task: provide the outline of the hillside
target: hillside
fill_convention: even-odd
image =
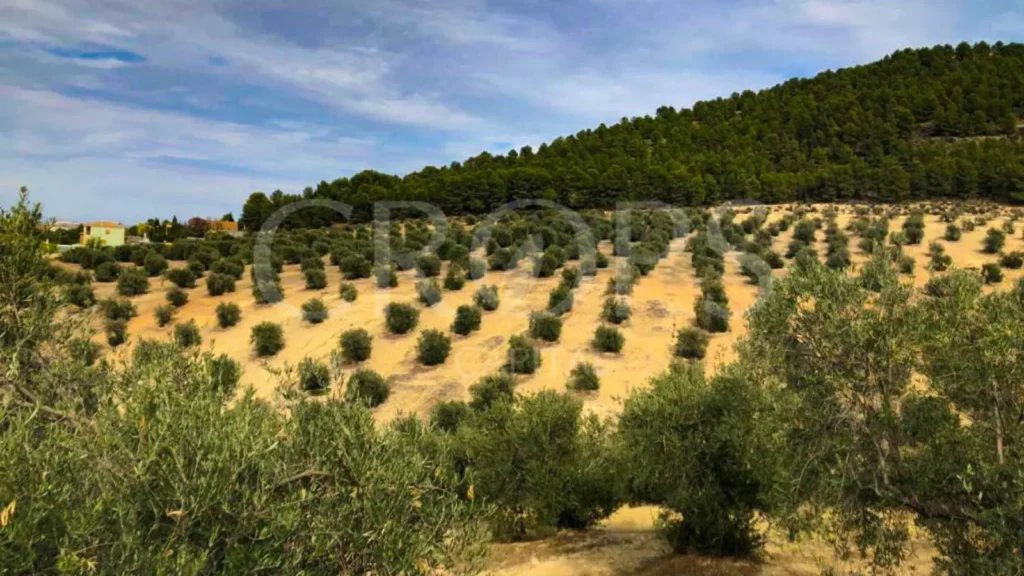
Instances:
[[[367,171],[305,189],[305,197],[330,198],[355,205],[357,220],[370,218],[370,202],[380,199],[424,200],[439,204],[446,213],[483,212],[515,199],[546,198],[574,208],[609,207],[622,200],[656,200],[678,204],[699,205],[740,198],[772,202],[803,200],[829,201],[855,199],[890,201],[936,197],[982,197],[1001,201],[1024,200],[1024,148],[1017,127],[1024,101],[1024,44],[961,44],[955,48],[947,46],[897,52],[872,64],[821,73],[812,79],[795,79],[757,93],[749,91],[726,98],[699,102],[690,109],[659,108],[654,116],[626,119],[611,127],[601,126],[543,144],[495,156],[486,152],[448,167],[427,167],[403,178]],[[272,210],[303,196],[254,193],[245,204],[242,224],[257,228]],[[333,216],[306,210],[297,226],[322,225]]]

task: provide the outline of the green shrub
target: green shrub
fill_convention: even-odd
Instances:
[[[533,374],[541,364],[541,357],[540,352],[528,337],[521,335],[514,335],[509,340],[509,344],[507,354],[507,368],[510,373],[517,374]]]
[[[441,289],[436,280],[430,279],[424,279],[416,282],[416,289],[419,301],[429,308],[442,300],[442,294]]]
[[[684,328],[677,331],[674,351],[675,357],[691,359],[702,359],[705,357],[707,348],[709,343],[709,337],[707,333],[697,328]]]
[[[988,231],[983,243],[983,252],[990,254],[995,254],[1002,250],[1005,243],[1006,234],[1002,230],[991,228]]]
[[[320,257],[314,256],[308,256],[300,260],[300,271],[304,273],[311,270],[325,270],[325,266],[323,261]]]
[[[497,309],[500,303],[498,293],[497,287],[493,285],[485,285],[478,289],[474,295],[474,303],[483,310],[488,311],[493,311]]]
[[[215,273],[231,276],[237,280],[239,280],[243,277],[245,268],[244,264],[233,259],[225,258],[221,258],[211,263],[209,270]]]
[[[234,277],[229,275],[216,273],[210,273],[206,279],[207,291],[210,296],[219,296],[229,292],[234,292],[236,288],[236,281]]]
[[[298,367],[299,381],[300,388],[305,391],[316,394],[324,393],[330,388],[331,380],[330,370],[326,364],[307,357],[300,362]]]
[[[604,269],[608,268],[609,264],[609,258],[603,253],[598,250],[595,254],[595,264],[598,269]]]
[[[477,280],[483,278],[486,274],[487,264],[482,260],[475,258],[469,259],[467,274],[468,280]]]
[[[417,358],[420,363],[426,366],[432,366],[444,363],[451,351],[451,342],[449,337],[441,331],[432,329],[421,331],[417,344]]]
[[[515,380],[513,376],[507,373],[500,373],[483,377],[469,388],[471,400],[469,406],[472,410],[480,412],[486,411],[495,403],[501,401],[511,402],[514,398]]]
[[[305,286],[307,290],[320,290],[326,288],[327,284],[327,276],[325,271],[321,269],[316,269],[315,268],[306,270],[303,274],[305,282]]]
[[[189,320],[188,322],[176,324],[174,330],[174,339],[177,345],[183,348],[186,348],[200,345],[202,340],[197,326],[194,320]]]
[[[449,401],[441,402],[435,405],[431,412],[430,419],[431,426],[438,430],[447,433],[453,433],[457,431],[460,426],[470,418],[471,414],[471,410],[465,401]]]
[[[127,338],[127,321],[124,319],[108,319],[105,324],[105,328],[107,343],[113,348],[117,347],[126,342]]]
[[[228,302],[220,302],[215,310],[219,328],[228,328],[236,325],[241,320],[241,309],[237,304]]]
[[[398,278],[396,269],[394,265],[387,265],[385,266],[378,266],[373,269],[373,274],[377,288],[380,289],[393,288],[398,286]]]
[[[600,383],[595,367],[590,362],[579,362],[572,370],[566,386],[569,390],[584,392],[589,391],[595,391],[599,389]]]
[[[354,302],[357,298],[358,292],[356,288],[352,283],[346,282],[342,282],[339,286],[339,295],[345,302]]]
[[[71,304],[83,309],[91,307],[95,302],[95,296],[91,286],[84,284],[71,284],[64,287],[64,298],[67,303]]]
[[[594,332],[593,347],[597,350],[603,352],[620,353],[624,345],[624,337],[616,327],[600,326]]]
[[[571,311],[574,303],[574,297],[573,292],[567,285],[561,284],[549,292],[548,311],[556,315],[561,315]]]
[[[947,225],[944,237],[945,240],[951,242],[959,241],[962,235],[960,227],[953,223]]]
[[[731,315],[728,306],[714,301],[706,295],[702,295],[695,301],[694,308],[696,319],[696,325],[700,328],[710,333],[725,332],[729,330],[729,320]]]
[[[121,269],[118,263],[110,261],[105,261],[97,265],[94,271],[95,280],[98,282],[107,283],[115,281],[119,276]]]
[[[303,319],[312,324],[317,324],[321,323],[327,319],[329,315],[327,307],[320,298],[312,298],[301,305]]]
[[[446,275],[444,279],[444,289],[451,291],[456,291],[460,290],[464,287],[466,279],[461,267],[453,263],[449,267]]]
[[[908,274],[913,274],[915,266],[915,260],[912,256],[904,255],[899,257],[897,262],[900,273],[910,275]]]
[[[359,403],[371,408],[377,407],[385,402],[390,394],[390,387],[385,379],[377,373],[368,369],[359,369],[349,377],[345,392],[345,401],[352,403]]]
[[[229,397],[233,395],[241,376],[241,367],[239,363],[233,360],[225,354],[221,354],[215,357],[212,356],[207,359],[206,367],[210,375],[211,388],[224,397]]]
[[[340,261],[339,266],[345,278],[350,280],[370,277],[372,269],[371,263],[360,254],[348,254]]]
[[[1024,252],[1018,251],[1013,251],[1002,255],[999,262],[1002,267],[1010,269],[1020,269],[1024,264]]]
[[[144,271],[138,268],[126,268],[121,271],[117,281],[117,291],[119,295],[129,297],[146,293],[149,288],[149,281]]]
[[[532,338],[542,340],[548,342],[554,342],[558,340],[560,336],[562,328],[562,320],[557,316],[549,313],[541,312],[530,314],[529,329],[529,333]]]
[[[364,329],[351,329],[342,333],[339,340],[342,358],[349,363],[357,363],[365,361],[370,357],[372,350],[372,336]]]
[[[757,512],[768,509],[766,501],[778,471],[769,442],[779,436],[757,417],[762,405],[755,387],[737,378],[720,377],[708,384],[704,380],[700,363],[694,363],[673,370],[653,380],[650,389],[639,390],[626,400],[619,422],[618,445],[622,446],[623,468],[630,476],[630,500],[660,506],[670,511],[665,532],[673,549],[680,554],[692,550],[711,555],[747,555],[759,548],[763,542],[755,523]],[[667,430],[677,431],[667,441]]]
[[[460,305],[457,309],[455,318],[451,328],[454,333],[465,336],[479,329],[481,324],[481,309],[474,305]]]
[[[142,267],[147,272],[148,276],[153,277],[158,276],[168,268],[167,260],[161,255],[155,252],[151,251],[144,258]]]
[[[273,356],[285,347],[282,325],[266,321],[254,326],[251,331],[250,342],[254,347],[257,356],[262,357]]]
[[[104,317],[108,320],[129,320],[137,315],[136,307],[129,301],[125,299],[108,299],[100,302],[100,309]]]
[[[631,314],[631,308],[627,300],[623,298],[608,297],[604,300],[601,318],[613,324],[621,324],[630,318]]]
[[[419,317],[419,311],[411,305],[403,303],[389,303],[385,308],[385,317],[387,330],[392,334],[400,335],[405,334],[412,330],[418,325]]]
[[[982,267],[981,272],[983,280],[986,284],[991,284],[1000,283],[1003,279],[1003,273],[1001,268],[998,264],[990,263],[985,263]]]
[[[567,267],[562,270],[562,284],[573,290],[580,286],[581,274],[579,269],[574,267]]]
[[[172,307],[167,305],[160,305],[155,310],[155,317],[159,327],[164,327],[171,323],[175,315],[176,310]]]
[[[424,254],[416,258],[415,263],[418,274],[423,277],[430,278],[436,277],[440,275],[442,264],[441,260],[436,255],[430,254]]]
[[[544,278],[552,276],[559,265],[558,257],[550,253],[546,252],[534,258],[533,277]]]
[[[172,282],[177,288],[194,288],[196,285],[196,276],[187,268],[178,268],[168,271],[167,276],[168,280]]]

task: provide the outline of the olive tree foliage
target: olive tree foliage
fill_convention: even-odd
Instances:
[[[0,506],[0,567],[10,573],[348,573],[458,573],[478,570],[486,545],[491,507],[475,496],[456,468],[453,440],[432,432],[413,418],[378,428],[366,407],[334,400],[288,399],[285,411],[255,398],[253,393],[233,394],[241,369],[229,359],[164,343],[141,341],[122,363],[79,359],[88,334],[74,316],[60,313],[59,291],[47,283],[39,233],[40,211],[23,197],[11,210],[0,213]]]
[[[862,280],[817,266],[800,270],[775,284],[771,293],[749,313],[750,337],[740,345],[740,366],[774,398],[785,439],[779,447],[786,469],[792,471],[776,514],[792,530],[820,530],[830,535],[840,554],[865,553],[877,567],[892,567],[908,555],[911,525],[925,526],[940,551],[937,568],[948,573],[1018,573],[1023,569],[1024,517],[1020,514],[1024,493],[1024,463],[1021,452],[1024,430],[1024,381],[1020,359],[1024,350],[1024,307],[1015,292],[982,295],[978,276],[956,270],[941,283],[946,289],[916,294],[910,285],[891,281],[864,287]]]

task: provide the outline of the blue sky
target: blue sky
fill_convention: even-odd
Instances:
[[[446,164],[486,150],[498,153],[630,116],[652,114],[660,105],[690,106],[694,101],[772,85],[793,76],[810,76],[824,69],[871,61],[901,47],[983,40],[1024,41],[1024,9],[1019,2],[970,1],[794,0],[552,0],[498,1],[295,0],[286,3],[263,0],[4,0],[0,5],[0,204],[9,205],[19,186],[27,184],[50,216],[74,219],[116,219],[129,223],[151,216],[215,216],[235,211],[254,190],[291,192],[367,168],[403,174],[429,164]]]

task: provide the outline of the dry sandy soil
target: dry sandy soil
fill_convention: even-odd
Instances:
[[[254,387],[258,395],[270,399],[280,378],[271,371],[295,365],[305,357],[328,359],[343,330],[365,328],[374,337],[372,356],[364,365],[392,379],[391,398],[375,411],[379,421],[386,421],[401,413],[416,412],[424,417],[438,401],[468,398],[468,387],[482,376],[495,372],[504,362],[508,337],[527,330],[529,312],[545,309],[549,292],[560,278],[533,279],[525,268],[507,273],[492,273],[457,292],[444,292],[442,303],[421,310],[419,330],[433,328],[448,331],[458,305],[471,303],[473,292],[482,284],[497,284],[502,302],[497,311],[484,313],[481,329],[467,337],[453,336],[452,354],[444,365],[427,368],[416,363],[416,333],[392,337],[384,331],[383,307],[389,302],[416,302],[413,272],[400,272],[398,288],[377,291],[369,279],[354,281],[360,295],[354,303],[345,303],[336,293],[342,276],[336,267],[328,266],[328,288],[322,291],[306,291],[297,266],[286,266],[282,278],[285,300],[275,305],[255,305],[247,272],[234,293],[209,298],[203,282],[190,291],[190,302],[178,311],[177,322],[195,319],[201,330],[204,347],[240,361],[244,368],[242,384]],[[571,368],[579,361],[591,361],[601,377],[601,391],[582,396],[585,408],[601,415],[615,415],[632,389],[642,386],[669,366],[675,330],[693,322],[693,302],[700,292],[683,239],[673,240],[669,256],[637,284],[630,298],[633,316],[620,328],[626,339],[622,354],[600,354],[590,349],[593,332],[598,325],[606,285],[615,265],[581,281],[572,311],[565,315],[561,341],[542,346],[543,364],[536,374],[520,378],[518,391],[526,394],[545,389],[563,390]],[[672,555],[653,529],[657,512],[649,508],[625,508],[596,529],[584,534],[568,533],[534,543],[495,545],[489,566],[496,574],[755,574],[817,574],[835,562],[828,547],[817,543],[784,544],[774,537],[760,563]],[[954,242],[941,241],[946,226],[935,216],[926,216],[925,240],[905,249],[917,262],[914,284],[922,287],[927,280],[928,244],[935,239],[943,242],[956,267],[978,267],[999,257],[980,252],[988,226],[1001,226],[1003,217],[997,217]],[[724,281],[733,313],[730,332],[713,336],[705,366],[712,372],[734,357],[733,344],[745,334],[744,312],[758,299],[758,289],[740,275],[736,252],[727,254]],[[158,328],[154,316],[155,307],[165,303],[164,292],[171,285],[152,278],[150,293],[132,298],[140,314],[129,323],[130,339],[171,337],[172,327]],[[268,362],[257,359],[248,340],[252,326],[266,320],[283,324],[287,347]],[[301,320],[301,303],[318,296],[329,306],[330,318],[320,325],[310,325]],[[236,302],[242,309],[242,321],[230,329],[218,329],[214,312],[218,302]],[[920,573],[930,572],[931,549],[924,543],[906,571]],[[1005,251],[1024,250],[1024,240],[1019,232],[1007,236]],[[792,235],[792,228],[775,239],[774,248],[783,255]],[[115,294],[114,284],[95,284],[97,299]],[[867,260],[856,247],[857,238],[851,235],[850,249],[856,266]],[[837,221],[842,229],[852,218],[853,207],[843,206]],[[1004,289],[1021,276],[1022,270],[1005,270]],[[788,208],[773,206],[769,221],[782,217]],[[817,250],[824,258],[824,234],[819,231]],[[892,219],[889,230],[900,230],[904,218]],[[609,254],[611,246],[604,242],[600,249]]]

